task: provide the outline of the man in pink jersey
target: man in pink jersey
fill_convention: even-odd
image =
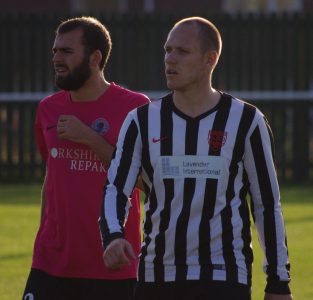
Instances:
[[[107,170],[122,123],[129,111],[150,101],[145,95],[133,92],[108,81],[104,78],[103,71],[111,51],[111,41],[109,31],[97,20],[90,17],[82,17],[64,21],[57,29],[53,49],[53,61],[55,72],[55,83],[62,91],[45,98],[39,103],[35,125],[38,146],[41,154],[46,163],[46,174],[42,190],[42,204],[40,225],[35,242],[31,270],[22,299],[47,300],[73,299],[77,300],[118,299],[132,299],[134,286],[136,279],[137,259],[125,267],[113,271],[109,270],[104,266],[102,258],[102,249],[97,220],[101,203],[103,186],[107,175]],[[136,189],[132,196],[130,209],[126,227],[126,236],[133,246],[137,255],[140,250],[140,215],[139,194]]]

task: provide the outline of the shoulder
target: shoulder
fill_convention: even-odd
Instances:
[[[51,104],[55,104],[62,101],[62,103],[67,96],[68,98],[68,92],[64,91],[60,91],[53,94],[49,95],[44,98],[39,102],[39,106],[43,106]]]
[[[247,112],[254,114],[256,118],[263,118],[264,116],[260,109],[258,108],[248,100],[243,100],[236,97],[230,94],[224,92],[222,93],[224,97],[228,97],[230,99],[231,103],[232,110],[244,110]]]
[[[148,113],[152,114],[156,113],[161,110],[162,107],[164,103],[171,103],[172,95],[170,94],[161,98],[155,99],[147,104],[137,108],[138,115],[139,114],[148,114]]]
[[[63,104],[67,102],[65,100],[68,96],[68,92],[64,91],[60,91],[53,94],[49,95],[44,98],[38,103],[37,110],[37,114],[39,115],[43,114],[47,114],[51,115],[57,108],[65,105]]]
[[[122,101],[124,102],[128,102],[129,104],[134,106],[134,108],[148,103],[150,102],[149,98],[144,94],[142,93],[133,91],[124,87],[119,86],[114,83],[111,83],[112,92]]]

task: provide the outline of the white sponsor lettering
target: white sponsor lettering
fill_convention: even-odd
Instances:
[[[51,148],[50,151],[51,156],[56,159],[64,159],[69,161],[69,166],[70,170],[75,171],[87,171],[105,173],[107,172],[106,168],[97,156],[92,150],[88,149],[66,148]]]
[[[89,158],[90,156],[90,150],[84,150],[86,151],[81,151],[81,155],[80,158],[86,160],[91,158]]]
[[[100,160],[97,156],[92,150],[88,149],[65,148],[50,148],[50,153],[53,158],[66,159],[88,160]]]
[[[58,158],[63,158],[64,160],[65,157],[64,152],[65,154],[65,149],[61,148],[60,147],[58,152],[59,152]]]
[[[226,169],[225,159],[219,156],[206,156],[187,155],[183,156],[161,156],[159,160],[160,172],[162,178],[207,178],[218,179],[222,177]]]
[[[101,163],[100,166],[100,172],[102,172],[106,173],[107,171],[104,165]]]
[[[104,165],[99,161],[93,161],[75,160],[71,160],[70,165],[70,170],[75,171],[86,171],[97,172],[106,173],[107,171]]]
[[[85,164],[85,170],[89,170],[92,165],[92,162],[90,161],[86,161]]]

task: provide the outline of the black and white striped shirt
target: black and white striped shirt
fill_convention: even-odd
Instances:
[[[102,214],[100,222],[104,247],[114,238],[122,236],[124,220],[127,215],[128,199],[140,173],[144,181],[146,194],[145,205],[144,236],[138,272],[139,281],[154,282],[196,280],[200,279],[228,281],[251,285],[251,266],[253,259],[251,240],[249,209],[247,195],[251,193],[251,209],[266,258],[264,268],[268,276],[269,291],[274,291],[288,287],[289,277],[289,267],[285,232],[280,201],[280,197],[273,157],[273,143],[271,131],[262,113],[253,106],[223,93],[217,107],[195,118],[189,117],[176,108],[171,95],[134,110],[129,114],[122,127],[114,156],[109,169]]]

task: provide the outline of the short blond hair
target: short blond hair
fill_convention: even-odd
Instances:
[[[179,21],[174,25],[173,29],[179,25],[186,24],[194,24],[198,27],[199,31],[199,35],[201,40],[201,46],[204,52],[211,50],[215,51],[220,55],[222,48],[222,41],[220,32],[214,24],[208,20],[204,18],[195,16],[196,17],[191,17],[185,18]]]

